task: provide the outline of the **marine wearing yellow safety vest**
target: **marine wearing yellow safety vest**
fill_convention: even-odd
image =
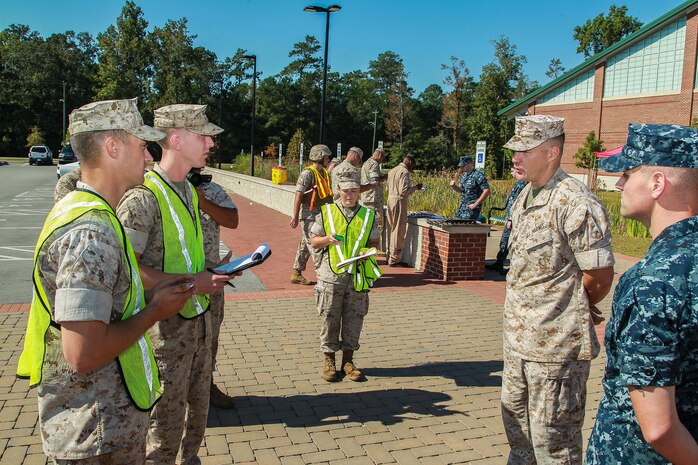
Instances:
[[[121,320],[124,320],[139,312],[145,305],[145,299],[137,262],[130,242],[113,210],[105,200],[90,191],[76,189],[58,202],[50,212],[38,239],[35,251],[33,276],[34,290],[23,351],[18,364],[17,377],[29,378],[31,387],[39,385],[42,379],[42,370],[46,346],[45,338],[49,331],[55,332],[55,337],[59,337],[60,326],[53,319],[53,312],[39,278],[38,255],[44,243],[54,232],[78,219],[87,213],[95,210],[107,212],[122,247],[124,262],[132,279]],[[132,345],[118,356],[117,361],[127,391],[135,406],[141,410],[150,410],[162,395],[158,370],[148,336],[144,334]]]
[[[312,164],[307,167],[313,174],[315,179],[315,184],[313,187],[310,199],[308,202],[303,202],[309,204],[309,209],[311,212],[316,204],[321,206],[330,202],[333,200],[333,192],[332,192],[329,174],[323,166],[320,170],[316,169]]]
[[[330,266],[333,272],[338,275],[349,272],[353,277],[354,289],[359,292],[369,291],[376,279],[381,276],[382,272],[377,263],[374,256],[370,256],[365,262],[357,261],[343,268],[338,268],[337,264],[346,259],[358,256],[367,245],[375,217],[375,212],[360,205],[354,216],[348,223],[342,211],[335,203],[323,205],[321,211],[325,233],[343,236],[343,241],[328,248]]]
[[[166,273],[187,274],[197,274],[205,269],[205,258],[203,246],[203,235],[199,216],[198,197],[196,191],[189,182],[184,183],[192,197],[194,216],[190,212],[186,204],[167,182],[160,175],[152,170],[145,174],[143,186],[152,192],[160,207],[163,238],[163,258],[162,271]],[[178,314],[186,319],[195,318],[208,310],[209,300],[207,295],[201,295],[197,294],[188,301]]]

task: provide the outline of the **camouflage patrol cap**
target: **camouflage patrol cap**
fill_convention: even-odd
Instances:
[[[325,155],[331,156],[331,152],[329,148],[325,145],[321,144],[318,144],[311,147],[309,155],[309,160],[312,161],[321,162]]]
[[[544,142],[552,138],[562,135],[564,132],[564,118],[547,115],[533,115],[529,116],[516,117],[515,122],[515,134],[503,147],[519,152],[522,152],[530,150],[540,145]]]
[[[69,134],[74,135],[87,132],[113,130],[123,130],[143,140],[150,141],[160,140],[165,134],[144,124],[142,117],[137,108],[137,98],[132,99],[114,100],[92,102],[74,110],[69,116]]]
[[[599,167],[607,172],[617,172],[626,171],[641,165],[693,168],[698,168],[698,130],[684,126],[665,124],[629,124],[629,128],[627,141],[621,152],[616,155],[600,160]]]
[[[356,170],[348,171],[350,170],[346,170],[338,173],[338,184],[340,189],[345,190],[352,189],[356,189],[360,188],[360,173]]]
[[[225,130],[214,124],[210,123],[205,113],[207,105],[189,104],[175,104],[162,107],[154,111],[154,126],[158,129],[169,129],[174,128],[185,129],[196,134],[206,136],[213,136],[221,133]]]
[[[473,163],[473,157],[469,155],[465,155],[467,156],[461,156],[459,161],[458,166],[460,168],[470,163]]]

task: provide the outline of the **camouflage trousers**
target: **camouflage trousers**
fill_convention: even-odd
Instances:
[[[320,333],[321,350],[325,353],[332,353],[342,350],[358,350],[360,346],[359,341],[365,315],[367,314],[369,305],[368,292],[358,292],[354,290],[352,280],[346,280],[346,283],[331,283],[318,281],[315,287],[316,301],[319,316],[322,318]]]
[[[106,464],[115,465],[145,465],[146,443],[146,437],[145,432],[134,437],[134,442],[130,442],[123,447],[112,452],[92,457],[80,459],[59,459],[51,458],[51,463],[58,465],[102,465]]]
[[[301,272],[305,271],[308,260],[312,255],[313,262],[316,269],[319,265],[321,258],[321,250],[317,250],[311,246],[310,239],[310,230],[314,222],[312,219],[299,219],[299,225],[302,229],[302,234],[296,254],[293,268]]]
[[[179,354],[155,353],[163,386],[163,396],[151,412],[147,443],[147,465],[169,465],[177,463],[184,465],[197,465],[201,463],[198,453],[204,438],[208,413],[212,372],[211,367],[211,348],[210,334],[206,334],[198,339],[197,350],[193,353]],[[182,457],[177,460],[178,453]],[[199,319],[207,317],[200,315]]]
[[[364,206],[371,209],[375,211],[375,220],[380,233],[380,241],[379,246],[380,250],[385,251],[385,246],[383,237],[383,233],[385,228],[385,217],[384,208],[382,203],[363,203]]]
[[[211,367],[212,371],[216,371],[216,360],[218,349],[220,331],[224,317],[224,291],[220,291],[209,295],[210,301],[208,313],[210,314],[211,324]]]
[[[536,362],[524,360],[508,352],[505,347],[503,377],[501,398],[503,423],[511,449],[507,464],[512,465],[534,464],[543,465],[561,464],[570,465],[581,465],[583,460],[582,449],[582,425],[584,420],[586,399],[586,388],[590,367],[590,361],[544,362]]]
[[[388,223],[390,227],[390,249],[388,255],[388,263],[394,263],[402,261],[402,250],[404,242],[407,225],[407,199],[400,199],[396,197],[388,197]]]

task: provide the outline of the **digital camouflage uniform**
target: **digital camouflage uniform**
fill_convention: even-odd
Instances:
[[[160,370],[164,394],[151,413],[151,423],[148,435],[148,463],[157,464],[174,463],[181,446],[182,464],[186,465],[200,463],[197,455],[204,437],[208,411],[211,380],[211,324],[210,311],[192,319],[185,319],[177,315],[157,323],[148,331]],[[158,203],[154,195],[142,185],[127,191],[117,209],[119,218],[126,228],[135,252],[141,255],[140,264],[162,271],[163,255],[163,231]],[[154,169],[178,194],[194,216],[193,201],[186,181],[175,184],[157,164]]]
[[[471,219],[478,220],[482,207],[480,206],[473,210],[468,208],[469,205],[477,201],[485,189],[489,189],[489,185],[485,177],[483,172],[477,169],[473,169],[470,173],[462,172],[460,179],[460,187],[462,191],[460,194],[460,202],[455,217],[459,219]]]
[[[368,311],[369,300],[367,292],[357,292],[354,288],[353,276],[348,273],[337,275],[332,271],[329,261],[329,254],[322,248],[320,265],[316,270],[318,281],[315,288],[316,302],[318,313],[322,320],[320,332],[320,341],[322,353],[333,353],[338,351],[359,350],[359,340],[364,318]],[[322,215],[318,214],[311,229],[311,233],[317,236],[326,236],[323,223]],[[348,208],[343,206],[339,200],[334,202],[340,209],[349,223],[360,207],[359,203],[353,208]],[[369,235],[369,242],[379,239],[379,232],[375,220]]]
[[[381,182],[375,189],[369,189],[361,194],[361,203],[365,206],[375,211],[375,218],[380,234],[382,243],[385,220],[383,187]],[[363,165],[361,169],[361,184],[364,185],[374,181],[378,181],[382,175],[379,163],[371,156]],[[381,242],[380,246],[383,250],[384,246]]]
[[[41,381],[38,387],[40,429],[46,455],[60,462],[66,459],[86,459],[99,454],[101,463],[143,463],[145,456],[145,441],[148,424],[148,413],[137,410],[126,391],[116,360],[86,374],[78,374],[64,358],[60,331],[50,325],[46,340],[46,348]],[[123,261],[123,250],[107,212],[91,211],[68,225],[55,231],[45,242],[37,256],[40,281],[53,309],[55,322],[100,321],[106,324],[120,320],[131,284],[128,268]],[[79,188],[95,191],[87,185],[80,183]]]
[[[211,263],[216,263],[220,262],[220,227],[210,215],[200,208],[200,218],[203,235],[204,251],[207,261]],[[212,370],[216,369],[216,359],[220,330],[224,316],[224,291],[220,291],[209,295],[210,301],[209,313],[211,320],[211,334]],[[201,185],[206,199],[221,207],[228,208],[236,208],[234,203],[226,191],[221,186],[214,182],[208,182]]]
[[[610,246],[611,237],[607,215],[603,206],[584,184],[559,169],[525,208],[531,185],[525,187],[512,207],[511,266],[507,278],[507,288],[503,320],[504,346],[504,366],[502,392],[502,415],[511,449],[508,464],[559,463],[582,463],[582,441],[581,428],[584,418],[587,382],[591,360],[599,354],[599,345],[591,320],[587,295],[582,283],[582,271],[605,268],[613,265],[614,261]]]
[[[511,209],[514,203],[523,189],[528,183],[528,181],[518,181],[516,181],[509,195],[508,195],[505,207],[506,211],[505,220],[505,224],[500,241],[499,249],[501,254],[503,254],[502,262],[505,260],[508,253],[509,238],[512,230],[506,226],[511,217]]]
[[[694,216],[674,222],[655,237],[644,258],[625,273],[616,286],[611,314],[605,331],[606,369],[603,381],[604,395],[601,401],[587,451],[586,464],[617,464],[657,465],[669,463],[646,442],[634,411],[628,387],[674,387],[675,403],[679,421],[698,442],[698,295],[698,217]],[[600,166],[604,171],[619,172],[629,170],[640,164],[698,169],[698,130],[681,126],[630,124],[627,142],[621,153],[601,161]]]
[[[360,180],[361,175],[360,170],[349,162],[346,158],[345,160],[334,168],[330,174],[331,183],[331,187],[333,194],[334,200],[338,200],[340,198],[338,180],[343,177],[348,175],[353,176]]]
[[[81,169],[78,167],[77,169],[62,176],[57,182],[54,191],[54,202],[57,202],[68,194],[76,189],[77,182],[81,179]]]
[[[296,254],[293,268],[301,272],[305,270],[309,258],[312,257],[315,268],[319,266],[321,256],[319,251],[315,250],[310,244],[310,229],[316,216],[320,210],[319,201],[314,205],[312,211],[309,208],[310,204],[305,201],[311,197],[307,194],[304,195],[299,216],[299,224],[302,229],[302,234]],[[312,189],[315,184],[315,177],[313,173],[310,169],[304,169],[299,176],[296,186],[296,191],[305,193]]]

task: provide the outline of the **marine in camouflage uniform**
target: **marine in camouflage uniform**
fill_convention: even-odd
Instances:
[[[591,360],[598,355],[599,345],[594,331],[590,308],[606,295],[612,283],[614,261],[610,246],[611,237],[607,215],[603,206],[584,184],[559,169],[564,131],[562,119],[543,115],[517,117],[515,136],[504,146],[514,150],[514,170],[518,179],[530,180],[512,207],[511,266],[508,275],[503,321],[504,359],[502,394],[502,416],[511,450],[507,464],[582,464],[582,440],[581,429],[585,413],[586,387]]]
[[[318,282],[315,288],[316,302],[318,313],[322,320],[320,331],[320,348],[323,354],[323,378],[327,381],[338,381],[335,365],[335,353],[340,350],[344,353],[341,365],[343,373],[351,380],[359,381],[364,378],[353,362],[353,353],[360,348],[359,340],[364,318],[368,312],[369,300],[367,291],[358,292],[355,288],[353,275],[349,273],[336,274],[331,267],[327,246],[338,242],[325,229],[322,214],[318,214],[311,229],[311,236],[313,243],[321,252],[321,262],[317,270]],[[338,179],[337,186],[340,190],[342,197],[334,202],[349,224],[360,209],[358,201],[360,183],[358,173],[348,172]],[[377,245],[380,233],[374,220],[369,233],[368,246]],[[345,204],[344,197],[352,199]]]
[[[509,240],[512,228],[511,215],[511,209],[514,203],[523,189],[528,183],[527,181],[517,180],[514,185],[506,200],[505,209],[506,213],[504,221],[504,226],[501,238],[500,237],[499,251],[496,257],[496,262],[491,264],[485,265],[485,268],[492,270],[498,271],[502,274],[507,274],[503,267],[509,252]]]
[[[615,290],[612,312],[605,332],[606,370],[603,382],[604,393],[589,442],[586,464],[625,464],[654,465],[674,463],[698,463],[698,299],[698,216],[698,131],[683,126],[631,124],[626,145],[620,154],[601,161],[599,166],[607,171],[624,173],[616,185],[622,192],[622,215],[642,221],[655,237],[645,257],[622,276]],[[660,182],[669,181],[656,200],[650,197],[660,191],[641,190],[647,183],[647,175],[655,171],[663,174],[652,179]],[[682,205],[669,214],[661,205]],[[644,438],[656,438],[657,449]],[[668,438],[664,439],[654,431],[658,427]],[[682,182],[679,172],[689,180]]]
[[[203,183],[198,188],[200,202],[199,206],[205,254],[207,262],[214,263],[220,261],[220,225],[206,209],[211,209],[203,202],[207,200],[220,208],[217,212],[220,221],[225,221],[225,227],[233,229],[237,227],[238,221],[238,214],[236,205],[226,191],[218,184],[212,181]],[[216,370],[216,360],[220,331],[224,316],[224,291],[219,291],[209,295],[210,301],[209,311],[211,320],[211,341],[212,371]],[[215,407],[222,408],[234,408],[234,400],[225,394],[214,384],[212,379],[210,403]],[[202,170],[194,167],[193,172],[197,173]]]
[[[69,193],[75,190],[77,183],[80,179],[81,175],[81,170],[79,166],[77,169],[66,174],[60,177],[56,184],[54,191],[54,202],[57,202]]]
[[[461,193],[460,202],[454,217],[460,219],[467,219],[478,220],[479,218],[483,203],[490,193],[489,185],[482,171],[475,169],[472,156],[461,156],[457,167],[463,169],[458,184],[451,182],[451,188]],[[470,205],[476,206],[471,210]]]
[[[380,164],[384,161],[385,157],[384,151],[380,149],[376,149],[371,157],[362,165],[361,172],[361,184],[367,186],[374,184],[375,188],[367,190],[361,193],[361,203],[365,206],[375,211],[375,219],[377,223],[380,234],[380,247],[382,251],[386,250],[383,241],[383,237],[385,226],[384,195],[382,182],[388,177],[382,174]]]
[[[334,168],[330,174],[331,178],[331,184],[334,200],[339,200],[340,196],[339,191],[338,180],[347,175],[356,176],[360,179],[360,167],[363,156],[363,151],[357,147],[351,147],[347,152],[345,159]]]
[[[116,357],[120,354],[108,352],[130,340],[134,342],[147,328],[142,317],[161,319],[173,315],[192,294],[170,284],[158,288],[145,308],[135,309],[126,328],[121,324],[132,283],[131,268],[134,264],[127,263],[121,240],[128,244],[127,236],[120,240],[112,219],[116,218],[112,209],[90,210],[52,232],[38,247],[35,264],[39,286],[45,291],[52,323],[45,335],[45,350],[38,389],[39,407],[39,425],[45,453],[57,464],[80,463],[141,464],[145,462],[145,447],[149,415],[134,405],[128,393]],[[136,99],[95,102],[71,112],[69,129],[76,154],[85,166],[84,171],[100,189],[78,181],[77,188],[83,194],[88,193],[108,207],[116,204],[126,188],[142,181],[145,163],[152,160],[144,145],[135,150],[125,142],[134,140],[156,140],[164,135],[144,125],[136,106]],[[88,154],[84,152],[85,140],[96,137],[96,145],[103,151],[108,144],[114,152],[109,156],[104,151]],[[68,211],[74,204],[72,198],[64,198],[47,220]],[[89,367],[92,360],[106,359],[102,366]],[[162,295],[180,297],[162,303]],[[109,159],[108,169],[98,172],[93,167],[106,168],[105,159]],[[75,365],[76,359],[83,363],[79,370]],[[107,180],[100,172],[111,172]],[[111,135],[100,139],[98,133]],[[101,326],[110,326],[108,334]],[[72,354],[69,361],[64,354]]]
[[[308,259],[312,257],[315,268],[319,266],[321,254],[310,245],[310,228],[322,204],[331,201],[332,197],[320,198],[319,191],[313,171],[308,167],[300,173],[296,186],[296,193],[294,199],[293,213],[290,223],[291,228],[295,228],[300,224],[302,233],[294,261],[291,283],[308,285],[313,284],[301,275],[306,268]],[[319,144],[312,147],[309,154],[309,159],[316,170],[322,175],[329,176],[324,168],[329,162],[330,150],[326,145]],[[331,189],[328,182],[327,189]]]
[[[198,454],[206,429],[212,375],[211,360],[211,314],[207,311],[195,318],[187,319],[177,316],[160,322],[149,331],[161,373],[164,395],[152,412],[147,447],[147,464],[174,464],[179,454],[181,465],[193,465],[201,463]],[[173,137],[179,138],[181,150],[176,149],[176,144],[163,145],[163,158],[153,169],[179,197],[193,219],[196,215],[194,204],[195,189],[184,177],[192,167],[190,162],[203,167],[209,149],[214,145],[211,136],[224,131],[209,122],[205,115],[205,105],[177,104],[155,109],[155,127],[164,131],[175,131],[164,141],[170,143]],[[127,192],[118,207],[118,214],[127,231],[139,260],[142,274],[157,276],[163,274],[164,246],[162,215],[159,204],[154,194],[142,185]],[[228,277],[203,271],[195,275],[199,294],[210,294],[222,289]],[[184,150],[190,151],[195,144],[202,147],[200,159],[193,161],[191,153],[185,157]],[[182,181],[174,181],[168,172],[162,168],[164,163],[181,176]],[[201,278],[208,283],[204,289],[199,284]],[[178,131],[188,131],[187,140]]]

